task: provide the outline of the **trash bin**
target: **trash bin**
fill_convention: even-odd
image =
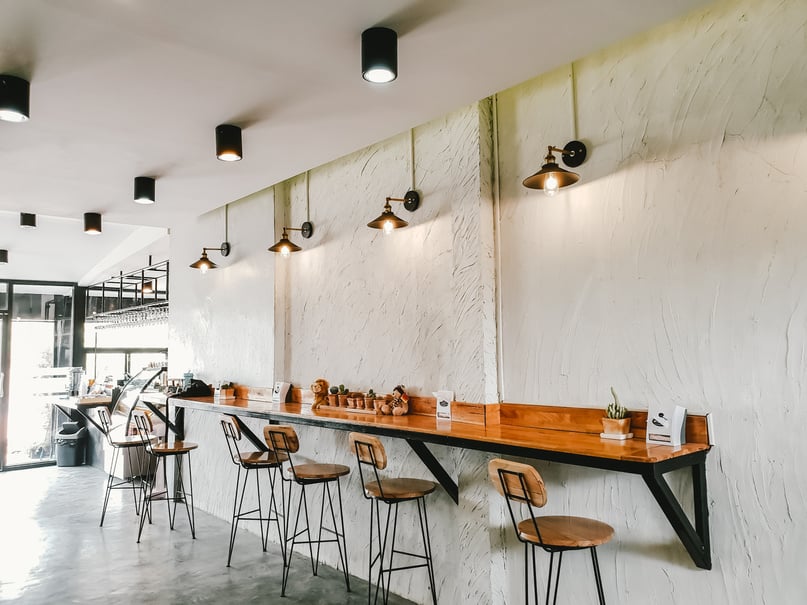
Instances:
[[[85,427],[79,427],[77,422],[64,422],[56,437],[56,450],[57,466],[77,466],[83,464],[87,430]]]

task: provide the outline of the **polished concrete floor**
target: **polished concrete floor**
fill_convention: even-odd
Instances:
[[[136,544],[137,522],[129,492],[113,492],[103,529],[99,525],[105,475],[91,466],[75,467],[51,467],[0,473],[0,603],[36,604],[97,603],[116,605],[141,604],[290,604],[358,604],[367,602],[367,582],[351,578],[352,593],[346,592],[343,575],[335,569],[321,566],[317,577],[312,576],[309,559],[295,555],[285,599],[280,597],[281,560],[277,545],[270,545],[266,553],[261,552],[259,536],[240,531],[231,568],[225,567],[230,523],[197,511],[197,540],[191,539],[187,520],[178,509],[176,531],[169,531],[164,505],[155,508],[154,525],[146,527],[140,544]],[[411,602],[391,596],[390,602],[397,605]]]

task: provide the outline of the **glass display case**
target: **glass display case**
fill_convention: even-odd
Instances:
[[[142,369],[124,384],[113,411],[113,424],[125,424],[128,432],[132,411],[136,408],[145,408],[140,402],[141,395],[149,393],[159,393],[164,392],[167,384],[167,367],[163,365],[154,365]]]

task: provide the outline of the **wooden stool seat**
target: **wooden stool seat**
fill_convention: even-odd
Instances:
[[[365,484],[365,492],[368,497],[373,498],[381,498],[388,501],[397,500],[406,500],[420,498],[435,491],[437,484],[432,481],[412,478],[394,478],[369,482]]]
[[[312,481],[316,482],[328,480],[333,480],[350,473],[350,468],[344,465],[324,463],[308,463],[306,464],[298,464],[293,467],[288,469],[288,473],[299,481],[307,482]]]
[[[239,453],[238,458],[233,461],[241,464],[245,467],[257,467],[261,468],[268,467],[277,467],[283,462],[287,461],[288,457],[284,455],[276,455],[275,453],[266,451],[254,451]]]
[[[540,539],[535,530],[535,525],[532,519],[525,519],[518,524],[518,530],[519,538],[536,544],[542,544],[551,547],[561,547],[575,549],[589,548],[607,543],[614,536],[614,529],[608,524],[589,518],[570,516],[540,516],[535,518],[540,534]]]
[[[115,437],[111,436],[109,437],[110,443],[113,447],[118,447],[122,448],[143,446],[143,439],[138,435],[132,435],[128,436]],[[152,436],[150,440],[153,444],[158,441],[157,437]]]
[[[156,443],[152,446],[152,453],[157,456],[164,455],[162,456],[182,454],[186,453],[198,448],[198,444],[191,442],[179,440]]]

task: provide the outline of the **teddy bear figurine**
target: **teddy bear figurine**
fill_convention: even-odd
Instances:
[[[329,384],[324,378],[319,378],[314,381],[310,388],[314,396],[314,401],[311,408],[312,410],[316,410],[323,405],[327,405],[327,395],[329,388]]]
[[[407,414],[409,410],[409,396],[406,394],[404,385],[397,385],[393,390],[393,397],[389,404],[389,408],[391,408],[391,414],[395,416],[399,416]]]

